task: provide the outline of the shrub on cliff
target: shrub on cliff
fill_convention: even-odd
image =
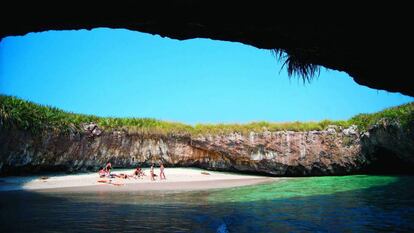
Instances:
[[[378,122],[382,119],[399,122],[404,129],[409,123],[414,121],[414,103],[412,102],[407,104],[406,104],[395,107],[388,108],[382,111],[376,113],[370,114],[359,114],[351,118],[349,122],[358,126],[360,130],[366,130],[372,125],[376,124]]]
[[[124,130],[130,133],[152,134],[159,135],[177,134],[184,135],[211,134],[227,134],[235,132],[246,134],[250,132],[277,131],[281,131],[285,130],[298,131],[324,130],[330,125],[336,125],[344,127],[348,127],[353,124],[357,125],[363,131],[383,118],[397,121],[404,126],[414,121],[414,103],[405,104],[397,107],[389,108],[373,114],[360,114],[346,121],[337,121],[325,120],[318,122],[292,122],[274,123],[261,121],[244,124],[198,124],[194,126],[173,122],[162,121],[150,118],[127,118],[99,117],[91,115],[77,114],[66,112],[56,108],[37,104],[14,97],[0,95],[0,126],[9,128],[14,127],[36,133],[53,130],[61,132],[77,131],[82,132],[81,124],[93,122],[99,125],[99,127],[105,130]]]

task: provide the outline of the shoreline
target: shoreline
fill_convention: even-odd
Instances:
[[[56,188],[40,189],[33,189],[29,191],[31,191],[46,193],[69,193],[73,192],[77,193],[79,192],[83,193],[94,192],[133,192],[156,191],[194,191],[207,190],[238,187],[253,185],[265,183],[273,181],[272,179],[259,179],[243,179],[204,181],[171,182],[169,183],[149,183],[127,184],[121,186],[111,185],[93,185],[87,186],[65,187]]]
[[[195,168],[166,168],[165,172],[167,179],[163,180],[156,179],[156,181],[151,181],[149,175],[149,169],[145,168],[143,170],[146,176],[137,179],[133,178],[126,179],[120,178],[99,178],[98,173],[74,174],[69,175],[55,174],[51,174],[47,176],[0,177],[0,192],[9,191],[19,191],[52,192],[130,192],[153,191],[181,191],[204,190],[228,188],[260,184],[279,180],[285,178],[266,177],[258,175],[249,175],[236,173],[212,171]],[[127,174],[132,174],[135,169],[114,169],[112,173],[118,174],[122,173]],[[159,169],[155,169],[155,174],[159,174]]]

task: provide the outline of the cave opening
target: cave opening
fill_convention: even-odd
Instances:
[[[396,154],[388,149],[382,147],[378,147],[375,151],[371,156],[372,160],[370,164],[366,168],[366,173],[371,174],[385,175],[386,174],[414,174],[414,166],[410,163],[407,162],[402,159]]]
[[[161,133],[191,132],[214,133],[248,131],[261,132],[268,129],[276,131],[289,129],[300,130],[323,130],[328,122],[342,121],[362,112],[374,112],[404,102],[412,101],[412,97],[405,97],[399,94],[391,94],[365,88],[352,81],[346,73],[330,70],[322,70],[319,78],[309,85],[298,79],[296,87],[289,78],[288,71],[282,69],[285,64],[276,64],[268,50],[262,50],[237,43],[199,39],[180,41],[122,29],[97,28],[92,30],[64,31],[53,31],[29,34],[21,37],[5,37],[0,43],[0,93],[34,102],[15,106],[35,106],[39,104],[58,108],[60,113],[70,117],[63,119],[47,113],[44,118],[24,114],[33,112],[22,107],[17,118],[28,120],[20,125],[26,130],[34,128],[45,129],[53,119],[60,119],[56,125],[73,125],[81,127],[92,122],[107,131],[125,129],[132,134],[149,127],[155,135],[161,127]],[[377,173],[382,171],[388,160],[380,156],[367,170]],[[290,156],[290,146],[296,142],[286,137],[285,145],[289,150],[281,151]],[[283,50],[274,51],[277,59],[284,57]],[[326,171],[311,170],[310,174],[321,175]],[[404,163],[392,161],[393,167],[401,167]],[[239,147],[238,141],[232,144],[231,149]],[[289,168],[293,173],[285,175],[303,174]],[[13,150],[7,148],[7,155],[13,155]],[[279,170],[285,171],[284,166],[276,165]],[[107,151],[96,153],[103,157]],[[121,135],[113,140],[117,144]],[[334,168],[341,174],[347,172]],[[16,145],[16,151],[24,151]],[[49,113],[45,108],[39,107],[44,112]],[[366,102],[379,103],[367,105]],[[298,166],[298,171],[305,169]],[[93,161],[97,161],[94,154]]]

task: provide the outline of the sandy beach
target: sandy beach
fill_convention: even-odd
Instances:
[[[60,174],[44,176],[8,177],[0,178],[0,191],[19,190],[27,190],[43,192],[89,192],[112,191],[131,192],[129,191],[164,190],[196,190],[226,188],[257,184],[276,180],[277,178],[222,172],[210,171],[193,168],[167,168],[165,172],[167,180],[161,180],[157,177],[155,181],[150,181],[149,169],[143,169],[146,176],[137,179],[133,178],[126,179],[120,178],[99,178],[98,173],[88,173],[69,175],[64,175]],[[127,174],[132,174],[134,169],[115,169],[112,173],[118,174],[122,173]],[[159,174],[159,170],[155,169],[156,174]]]

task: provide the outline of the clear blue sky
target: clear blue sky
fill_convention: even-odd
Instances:
[[[414,99],[400,94],[376,90],[357,85],[346,73],[322,69],[320,76],[309,84],[304,84],[297,78],[288,79],[285,68],[280,72],[281,65],[268,51],[237,43],[199,39],[180,41],[142,33],[125,30],[96,29],[91,31],[54,31],[39,33],[31,33],[25,36],[4,38],[0,44],[0,93],[16,96],[42,104],[54,106],[68,111],[103,116],[136,117],[150,117],[159,119],[189,123],[246,122],[263,120],[270,121],[303,121],[329,119],[346,119],[358,113],[369,113],[414,100]]]

